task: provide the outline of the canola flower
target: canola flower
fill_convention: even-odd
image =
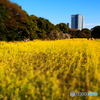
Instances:
[[[37,40],[25,42],[0,42],[0,100],[99,100],[100,98],[99,96],[91,97],[86,97],[76,96],[73,98],[69,96],[70,91],[79,92],[88,92],[88,91],[100,93],[100,63],[100,42],[98,41],[92,41],[84,39],[66,39],[64,40],[46,41]]]

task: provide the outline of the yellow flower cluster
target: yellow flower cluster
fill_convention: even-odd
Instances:
[[[64,40],[46,41],[37,40],[25,42],[0,42],[0,100],[84,100],[99,100],[100,98],[99,96],[91,97],[83,97],[79,96],[79,97],[76,96],[73,98],[69,95],[71,91],[78,92],[87,92],[89,91],[96,92],[100,93],[100,42],[94,40],[94,41],[83,39],[66,39]]]

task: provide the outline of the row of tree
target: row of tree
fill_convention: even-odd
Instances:
[[[44,18],[35,16],[36,15],[31,15],[29,16],[26,11],[22,10],[22,8],[18,5],[15,3],[13,3],[8,0],[0,0],[0,40],[3,41],[18,41],[22,40],[26,38],[29,38],[30,40],[37,39],[61,39],[70,37],[75,38],[82,38],[93,37],[100,38],[100,26],[97,26],[93,28],[90,30],[86,28],[81,30],[82,31],[78,30],[68,28],[68,27],[65,23],[61,23],[56,25],[53,24],[48,20]]]

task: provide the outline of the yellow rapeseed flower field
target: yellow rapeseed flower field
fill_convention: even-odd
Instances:
[[[67,39],[63,40],[47,41],[37,40],[25,42],[0,42],[0,100],[100,100],[99,93],[100,95],[100,42],[99,42],[95,40],[94,41],[83,39]],[[78,96],[70,97],[70,95],[69,95],[71,91],[78,92],[98,92],[98,96]]]

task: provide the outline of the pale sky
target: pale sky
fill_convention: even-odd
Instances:
[[[85,28],[89,28],[89,29],[94,27],[95,26],[100,25],[100,0],[9,0],[11,1],[15,3],[16,3],[22,7],[22,9],[26,11],[29,15],[35,15],[39,17],[42,17],[48,19],[51,23],[56,24],[63,23],[61,22],[66,23],[70,23],[71,21],[71,15],[76,14],[82,14],[84,17],[84,26]]]

